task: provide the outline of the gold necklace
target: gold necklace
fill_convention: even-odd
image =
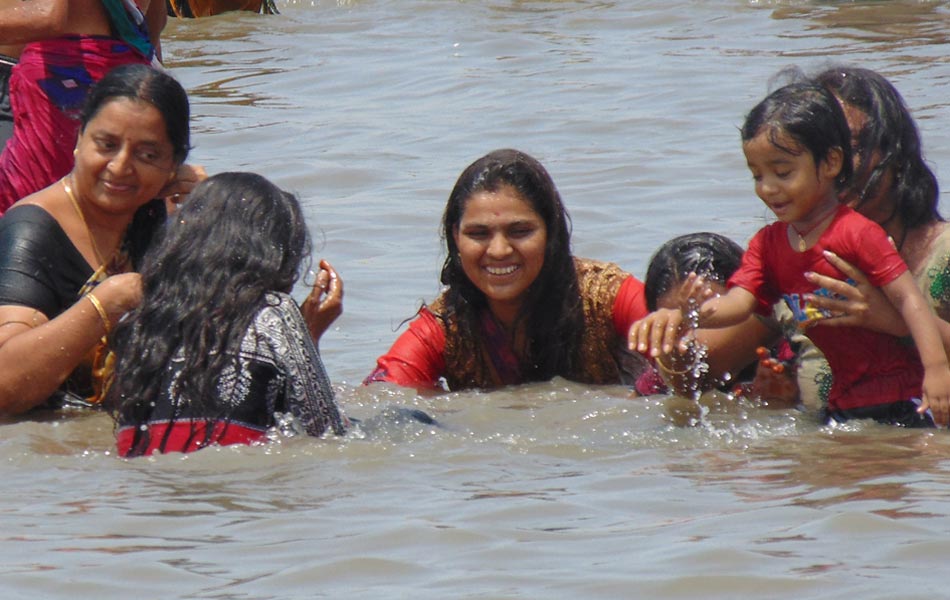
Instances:
[[[99,263],[98,268],[105,266],[105,262],[99,250],[98,246],[75,196],[71,187],[67,181],[65,176],[61,181],[65,191],[84,227],[91,244],[95,256]]]
[[[824,222],[827,217],[836,212],[838,206],[834,206],[829,212],[824,215],[813,225],[803,232],[793,225],[794,224],[789,223],[790,227],[795,231],[799,238],[798,247],[799,252],[804,252],[807,248],[805,237],[808,235]]]

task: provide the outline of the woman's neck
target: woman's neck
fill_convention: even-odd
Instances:
[[[511,335],[518,317],[519,312],[522,304],[514,302],[496,301],[488,300],[489,309],[495,319],[509,335]]]

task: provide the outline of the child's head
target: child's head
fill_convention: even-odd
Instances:
[[[724,286],[729,277],[738,269],[744,251],[735,241],[716,233],[700,232],[679,236],[668,241],[659,248],[651,259],[645,280],[645,293],[648,310],[653,311],[664,305],[664,299],[675,295],[690,273],[694,272],[712,282]]]
[[[809,83],[792,83],[772,92],[749,112],[741,129],[741,139],[745,145],[761,134],[765,135],[774,146],[790,154],[798,156],[807,151],[817,167],[835,158],[833,154],[840,153],[841,170],[835,178],[836,190],[840,192],[846,189],[850,181],[853,169],[851,155],[850,132],[843,110],[833,95],[821,86]]]
[[[309,251],[309,236],[299,203],[294,195],[282,190],[260,175],[241,172],[227,172],[210,177],[196,186],[189,199],[170,220],[164,238],[153,252],[143,272],[147,288],[155,270],[172,265],[186,284],[216,285],[221,292],[250,287],[264,292],[269,290],[290,292],[298,277],[300,264]]]

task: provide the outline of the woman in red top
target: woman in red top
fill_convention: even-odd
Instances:
[[[425,306],[388,352],[378,359],[376,369],[365,382],[384,381],[420,388],[485,389],[562,377],[581,382],[603,384],[631,381],[645,365],[641,359],[623,349],[630,324],[647,314],[642,283],[613,264],[577,258],[570,253],[570,220],[550,175],[536,159],[516,150],[505,149],[492,152],[472,163],[460,176],[448,200],[443,219],[443,235],[448,249],[440,280],[447,288],[432,304]]]

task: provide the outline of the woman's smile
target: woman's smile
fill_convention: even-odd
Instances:
[[[486,296],[489,305],[497,317],[511,317],[518,312],[528,290],[540,273],[544,263],[547,238],[544,222],[529,202],[512,187],[505,185],[494,191],[477,192],[466,201],[464,212],[454,235],[462,267],[467,277]]]

